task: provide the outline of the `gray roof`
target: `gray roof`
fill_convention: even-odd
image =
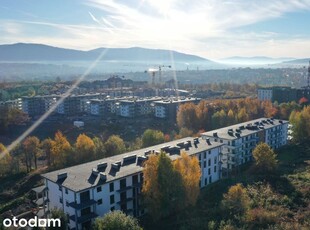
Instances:
[[[201,98],[169,98],[162,100],[153,102],[156,104],[171,104],[176,103],[174,104],[189,102],[196,102],[201,100]]]
[[[240,133],[240,137],[243,137],[257,132],[264,129],[268,129],[281,124],[288,123],[288,121],[282,120],[273,119],[265,118],[259,118],[261,119],[250,120],[252,121],[245,122],[230,126],[210,131],[202,133],[201,135],[203,136],[210,137],[215,137],[214,132],[218,138],[230,140],[235,140],[240,138],[236,136],[236,133]],[[228,134],[229,129],[233,131],[232,134]]]
[[[216,142],[210,142],[210,146],[204,139],[188,137],[181,139],[138,150],[102,159],[78,165],[47,173],[42,175],[45,178],[56,183],[58,183],[67,188],[76,192],[84,190],[88,188],[93,187],[133,174],[143,171],[142,164],[139,163],[139,160],[143,160],[143,157],[147,156],[151,151],[159,152],[163,148],[168,146],[180,149],[186,151],[190,155],[209,150],[220,146],[223,144]],[[104,162],[106,163],[106,167],[104,171],[106,177],[105,181],[100,179],[100,173],[97,177],[92,173],[92,169],[96,169],[99,163],[100,164]],[[179,146],[188,142],[192,144],[188,149],[177,147]],[[171,153],[170,156],[172,160],[177,159],[181,155]],[[67,178],[61,179],[57,176],[67,172]],[[121,166],[118,170],[114,170],[117,162],[119,162]],[[129,156],[127,164],[123,159]],[[130,156],[133,156],[136,155],[135,159],[130,160]],[[194,143],[195,138],[200,143],[194,144]],[[165,152],[171,151],[169,149]]]

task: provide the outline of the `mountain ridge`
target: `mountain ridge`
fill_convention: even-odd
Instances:
[[[16,43],[12,44],[6,44],[0,45],[0,61],[62,61],[67,60],[71,61],[88,60],[96,60],[103,50],[107,50],[106,54],[100,60],[129,60],[138,61],[171,60],[171,56],[174,57],[175,61],[196,61],[213,62],[208,59],[203,58],[195,55],[182,53],[177,51],[173,51],[162,49],[152,49],[139,47],[121,48],[111,48],[101,47],[85,51],[82,50],[70,49],[34,43]]]

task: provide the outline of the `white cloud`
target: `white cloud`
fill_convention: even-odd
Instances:
[[[289,45],[298,47],[302,44],[307,47],[310,42],[307,37],[297,37],[292,36],[285,38],[280,34],[269,31],[259,33],[255,31],[251,32],[244,32],[241,27],[283,16],[289,12],[293,12],[310,9],[310,0],[293,0],[289,1],[277,0],[262,0],[258,1],[238,0],[231,1],[227,0],[220,1],[212,0],[138,0],[134,6],[133,2],[108,0],[88,0],[85,5],[96,8],[96,18],[89,7],[87,11],[93,21],[93,24],[65,24],[36,21],[4,21],[15,24],[15,28],[34,28],[39,26],[50,27],[59,32],[51,36],[42,34],[36,36],[24,33],[19,35],[29,42],[35,42],[51,44],[64,47],[83,49],[89,49],[104,46],[125,47],[140,46],[144,47],[172,49],[195,54],[209,58],[216,58],[237,55],[262,55],[279,56],[287,52],[284,56],[303,56],[303,52],[295,49],[289,50]],[[6,33],[0,38],[2,42],[14,37],[14,29],[10,32],[6,26]],[[15,30],[16,34],[21,30]]]

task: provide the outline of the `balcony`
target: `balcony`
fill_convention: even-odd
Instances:
[[[115,191],[118,192],[120,192],[118,193],[126,191],[134,187],[132,186],[125,186],[127,187],[123,187],[118,190]]]
[[[77,217],[77,223],[83,223],[94,218],[98,217],[99,216],[95,213],[91,212],[87,214],[79,217]],[[74,215],[73,215],[69,217],[69,219],[75,222],[76,220],[75,221],[76,216]]]
[[[78,210],[88,207],[97,203],[95,200],[87,200],[89,201],[85,201],[79,204],[76,203],[78,202],[73,202],[69,203],[69,206],[73,208]]]
[[[120,205],[123,204],[124,204],[133,200],[133,198],[128,198],[121,200],[118,202],[116,203]]]

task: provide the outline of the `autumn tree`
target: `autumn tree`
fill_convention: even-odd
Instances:
[[[158,130],[146,129],[142,136],[142,147],[146,147],[162,143],[164,142],[164,134],[160,131]]]
[[[94,159],[95,151],[95,145],[92,139],[86,135],[84,134],[80,134],[77,138],[75,145],[75,159],[77,163],[87,162],[85,161],[90,160]]]
[[[188,129],[194,131],[198,130],[200,127],[198,127],[199,123],[199,122],[196,111],[196,105],[192,103],[187,103],[180,105],[179,108],[177,115],[177,123],[179,128],[181,128],[183,127]]]
[[[126,147],[124,142],[122,138],[121,138],[117,135],[113,135],[108,138],[108,140],[104,143],[104,147],[106,152],[106,157],[109,156],[117,155],[125,152],[126,151]]]
[[[183,152],[182,151],[181,158],[179,158],[173,162],[174,169],[181,175],[182,180],[185,191],[186,198],[184,202],[186,207],[189,204],[194,206],[195,205],[200,192],[199,183],[201,175],[201,172],[198,159],[195,157],[190,157],[187,153]]]
[[[25,155],[25,163],[27,168],[27,172],[29,172],[31,170],[32,166],[32,158],[34,161],[35,167],[37,170],[37,158],[39,154],[40,150],[40,141],[37,137],[33,136],[28,136],[23,142],[23,147]]]
[[[105,150],[103,141],[99,138],[98,137],[94,137],[93,140],[93,141],[95,148],[95,157],[96,159],[103,158],[105,155]]]
[[[263,173],[270,172],[274,171],[277,166],[276,154],[274,152],[266,143],[261,143],[257,145],[253,151],[253,156],[255,160],[255,166],[256,170]]]
[[[184,206],[184,194],[185,194],[181,176],[173,167],[171,159],[162,151],[158,156],[151,155],[145,163],[145,167],[143,171],[144,178],[142,192],[144,196],[144,199],[150,213],[154,219],[168,215]]]
[[[55,137],[52,143],[51,159],[53,159],[51,161],[56,168],[64,166],[68,163],[69,154],[71,149],[71,146],[66,137],[59,131],[57,131],[55,135]]]
[[[41,149],[46,158],[47,162],[47,165],[50,166],[51,164],[51,160],[53,141],[51,138],[48,138],[44,140],[41,143]]]
[[[183,128],[180,129],[179,134],[179,138],[189,137],[193,135],[193,131],[183,127]]]
[[[290,122],[292,125],[293,135],[294,141],[299,142],[307,141],[310,140],[310,106],[305,106],[300,112],[298,111],[293,111],[290,116]]]
[[[234,113],[232,109],[230,109],[227,114],[227,125],[231,125],[235,124],[235,117]]]
[[[5,150],[7,149],[6,148],[1,142],[0,144],[0,177],[1,177],[7,174],[11,171],[12,162],[12,158],[9,152]]]
[[[229,215],[233,216],[236,215],[237,217],[244,214],[249,207],[249,202],[250,202],[246,189],[242,186],[243,185],[238,183],[237,185],[231,186],[226,194],[224,194],[223,199],[221,204],[224,211],[225,210]]]
[[[96,218],[92,229],[97,230],[142,230],[142,229],[139,225],[137,219],[131,216],[127,216],[126,214],[121,211],[114,211],[108,213],[102,217],[100,217]]]

